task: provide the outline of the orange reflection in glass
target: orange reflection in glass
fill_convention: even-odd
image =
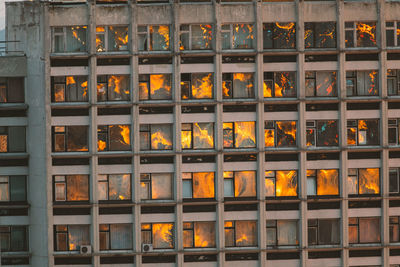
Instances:
[[[276,195],[277,197],[282,196],[297,196],[297,171],[295,170],[290,170],[286,171],[276,171]]]
[[[338,170],[336,169],[330,169],[328,170],[318,170],[317,175],[317,195],[338,195],[339,193],[338,178]]]

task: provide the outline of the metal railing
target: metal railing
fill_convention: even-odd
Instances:
[[[7,49],[7,44],[14,43],[20,44],[20,41],[0,41],[0,56],[15,55],[24,55],[24,51],[20,50],[13,50]]]

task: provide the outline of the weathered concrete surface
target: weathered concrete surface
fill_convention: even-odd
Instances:
[[[0,57],[0,77],[25,77],[27,74],[27,60],[25,56],[2,56],[4,57]]]

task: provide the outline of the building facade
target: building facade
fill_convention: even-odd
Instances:
[[[6,2],[6,51],[0,58],[0,246],[1,266],[284,266],[400,266],[400,1],[188,1],[62,1]]]

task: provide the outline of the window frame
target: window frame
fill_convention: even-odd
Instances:
[[[55,153],[60,153],[69,152],[67,153],[73,152],[71,153],[80,152],[89,152],[89,139],[88,141],[89,135],[89,126],[87,125],[56,125],[52,126],[52,152]],[[69,140],[68,134],[70,127],[85,127],[86,133],[86,149],[74,150],[69,150],[68,147],[68,138]],[[61,151],[56,151],[56,136],[59,136],[57,135],[62,135],[64,139],[64,149],[60,150]],[[61,128],[61,127],[65,129],[63,130],[57,131],[57,128]]]
[[[96,48],[96,53],[100,53],[117,52],[129,51],[130,38],[129,37],[129,25],[96,25],[96,31],[95,29],[96,39],[96,45],[95,50]],[[109,37],[111,29],[109,28],[114,27],[120,28],[125,27],[127,28],[128,43],[127,41],[126,48],[124,49],[118,49],[114,50],[110,48],[113,47],[109,42]],[[97,42],[98,39],[98,35],[103,35],[104,37],[104,50],[105,51],[99,50]],[[100,28],[104,28],[103,32],[98,31],[99,27]]]
[[[339,234],[340,235],[340,219],[338,218],[326,218],[322,219],[316,218],[311,218],[313,219],[308,219],[307,223],[307,227],[308,237],[307,236],[309,246],[333,245],[338,245],[341,243],[341,239],[340,236],[339,236],[338,241],[337,243],[323,243],[320,239],[320,232],[322,232],[322,229],[320,229],[320,225],[321,221],[330,221],[332,224],[335,223],[338,225],[336,226],[339,230]],[[310,241],[310,229],[314,229],[316,235],[315,238],[316,242],[314,243]],[[314,220],[315,224],[310,225]]]
[[[255,23],[224,23],[222,24],[221,25],[220,33],[221,41],[221,49],[224,50],[254,50],[256,45],[256,34],[254,30],[255,25],[253,24]],[[241,42],[248,40],[251,40],[250,47],[234,47],[239,45],[234,42],[235,38],[235,32],[234,28],[239,26],[240,24],[242,28],[247,27],[247,28],[251,27],[252,30],[250,31],[249,32],[250,39],[246,37],[246,40],[241,40]],[[230,44],[229,48],[223,48],[223,45],[227,36],[229,39],[229,44]],[[229,26],[229,29],[224,29],[224,26]],[[225,35],[228,34],[228,36]]]
[[[185,249],[204,248],[216,248],[216,222],[214,221],[184,221],[183,224],[183,244],[184,244],[185,235],[185,231],[190,231],[189,234],[190,232],[192,242],[192,246],[188,247],[183,245],[183,247],[184,251]],[[198,223],[204,223],[213,224],[214,228],[214,245],[212,246],[196,246],[195,241],[195,237],[196,233],[195,232],[196,226],[194,226]],[[186,224],[191,224],[191,226],[186,226]]]
[[[319,71],[305,71],[305,84],[306,84],[305,88],[306,94],[306,98],[311,97],[321,97],[326,98],[330,97],[333,98],[337,98],[338,96],[337,76],[337,71],[323,70]],[[332,87],[332,95],[325,96],[323,95],[317,95],[318,93],[318,89],[317,91],[318,86],[317,82],[318,80],[318,76],[323,74],[321,73],[329,74],[332,76],[330,77],[335,77],[334,82],[333,80],[334,87]],[[311,81],[309,80],[313,81],[313,95],[307,95],[307,81]],[[312,73],[312,76],[309,75]]]
[[[131,125],[127,124],[121,124],[103,125],[99,125],[101,124],[97,125],[97,152],[101,152],[122,151],[130,151],[132,150],[131,139]],[[113,127],[117,127],[122,128],[121,132],[125,130],[123,129],[128,129],[129,131],[128,135],[129,139],[129,144],[128,144],[124,141],[124,146],[128,145],[130,146],[125,149],[111,149],[112,142],[116,142],[111,139],[111,132]],[[104,149],[99,149],[99,143],[100,141],[106,143],[106,145]],[[106,142],[105,140],[105,142],[101,140],[100,135],[105,135]],[[122,139],[125,139],[123,135]]]
[[[28,252],[29,250],[29,226],[25,225],[1,225],[0,228],[0,236],[5,236],[8,240],[8,249],[3,246],[1,248],[1,252],[7,252],[5,253],[14,252]],[[19,250],[14,247],[12,247],[13,242],[13,233],[15,233],[15,229],[24,229],[25,238],[22,250]]]
[[[140,128],[139,132],[140,138],[142,138],[141,133],[148,133],[147,140],[149,149],[141,149],[140,147],[140,151],[164,151],[164,150],[168,151],[172,151],[174,148],[173,128],[173,124],[169,123],[160,123],[158,124],[140,124]],[[151,139],[152,131],[152,126],[155,125],[157,126],[162,125],[169,125],[171,137],[171,148],[167,149],[153,149],[152,146],[152,137]],[[144,126],[148,126],[148,130],[143,130]]]
[[[286,219],[282,220],[267,220],[266,223],[266,236],[268,236],[268,229],[274,229],[275,231],[275,242],[272,246],[272,244],[268,244],[268,238],[266,238],[267,244],[266,243],[267,248],[270,247],[288,247],[299,246],[299,221],[294,219]],[[296,243],[298,244],[281,244],[279,241],[279,231],[278,222],[295,222],[296,224]],[[269,222],[274,222],[274,224],[273,226],[269,226],[268,223]]]
[[[96,80],[96,88],[97,86],[96,95],[96,102],[102,103],[107,102],[128,102],[131,100],[130,75],[128,74],[103,74],[101,75],[97,75]],[[121,93],[119,94],[121,99],[118,99],[117,97],[113,99],[111,95],[111,88],[109,85],[110,81],[113,77],[117,77],[121,80],[124,78],[127,83],[127,90],[123,90],[123,88],[119,88],[121,89]],[[105,90],[105,94],[100,94],[101,90]],[[103,96],[104,100],[101,100],[102,96]],[[128,92],[128,94],[125,93]]]
[[[199,23],[201,24],[180,24],[179,27],[179,50],[182,51],[199,51],[210,50],[208,51],[214,50],[214,42],[216,41],[212,40],[215,38],[214,33],[214,29],[213,24],[203,24]],[[211,28],[211,33],[210,48],[196,49],[193,48],[193,33],[192,26],[206,27],[210,26]],[[182,40],[182,36],[186,34],[188,37],[188,43],[189,47],[186,49],[184,48]],[[188,29],[183,29],[181,28],[188,25]],[[205,39],[205,35],[203,35],[204,40]]]
[[[233,73],[222,73],[222,97],[224,101],[228,100],[241,99],[253,99],[256,97],[255,80],[255,73],[253,72],[246,72],[238,73],[240,72],[237,72]],[[247,91],[243,92],[248,94],[248,96],[244,97],[235,97],[235,92],[237,95],[237,92],[241,89],[234,86],[235,82],[233,81],[238,80],[240,79],[235,79],[235,75],[237,76],[241,75],[245,76],[247,75],[251,75],[251,79],[247,80],[246,79],[247,87]],[[225,95],[224,91],[226,88],[228,95]]]
[[[242,170],[230,171],[224,170],[223,175],[224,187],[224,199],[231,200],[252,199],[258,198],[257,197],[257,171],[255,170]],[[254,173],[254,183],[255,187],[254,189],[255,195],[253,196],[235,196],[236,192],[236,179],[240,178],[237,178],[237,174],[242,172],[247,173],[245,172],[250,172]],[[227,188],[225,185],[227,180],[230,180],[232,190],[234,190],[227,196],[225,195],[226,191],[225,190]],[[233,173],[231,177],[230,173]],[[229,174],[229,176],[224,176]]]
[[[88,88],[90,88],[89,85],[88,75],[72,75],[70,76],[51,76],[51,102],[54,103],[72,103],[85,102],[85,103],[89,101],[89,92]],[[68,79],[72,78],[75,81],[81,78],[86,76],[86,81],[84,81],[80,86],[80,87],[85,88],[85,87],[81,85],[86,82],[86,89],[87,90],[83,89],[83,94],[82,99],[84,100],[70,100],[69,97],[69,93],[67,93]],[[64,100],[62,101],[57,101],[56,98],[56,86],[58,85],[62,85],[63,87],[63,92]],[[60,78],[58,77],[62,77],[64,78],[64,82],[62,82],[56,81],[56,78]],[[75,95],[79,95],[79,90],[77,87],[75,94]]]
[[[90,200],[90,187],[89,174],[76,174],[70,175],[72,174],[64,175],[57,175],[57,174],[52,176],[53,192],[52,197],[53,195],[53,204],[60,203],[70,203],[68,202],[75,203],[88,203]],[[86,176],[88,186],[87,189],[87,200],[67,200],[68,192],[68,182],[67,177],[70,176],[82,176],[82,177]],[[57,200],[56,193],[57,184],[64,184],[64,200]],[[57,181],[57,177],[63,177],[65,181]]]
[[[0,106],[1,104],[14,103],[25,103],[25,78],[23,77],[0,77]],[[11,98],[15,98],[14,100],[10,100],[11,95],[10,91],[12,90],[16,92],[17,97],[13,96]],[[19,84],[17,85],[12,86],[12,84],[17,80]],[[10,82],[10,81],[14,81],[14,82]]]
[[[334,197],[339,197],[340,195],[340,176],[339,169],[330,168],[328,169],[307,169],[307,175],[306,173],[307,183],[308,186],[308,179],[314,179],[315,183],[315,187],[313,192],[315,192],[315,194],[309,194],[308,189],[307,192],[307,198],[319,198],[327,196],[331,198]],[[320,171],[334,171],[332,170],[336,170],[337,174],[338,178],[337,176],[338,181],[337,188],[338,193],[336,194],[328,194],[330,195],[323,194],[319,194],[318,191],[319,177],[318,174]],[[308,171],[312,171],[315,173],[312,175],[308,173],[312,173]]]
[[[323,120],[306,120],[306,144],[307,148],[328,147],[338,147],[339,145],[339,133],[338,120],[336,119],[331,120],[329,119]],[[332,122],[336,124],[336,128],[337,144],[335,145],[323,145],[319,144],[319,134],[320,130],[318,126],[318,123],[329,123],[327,122]],[[311,142],[309,145],[309,141],[308,138],[311,134],[313,137],[313,145]]]
[[[287,199],[298,198],[299,196],[299,187],[298,189],[299,183],[298,170],[265,170],[264,175],[264,182],[265,180],[264,186],[266,186],[267,180],[273,180],[274,186],[274,194],[273,196],[269,195],[267,195],[267,190],[265,190],[265,199],[278,199],[276,198],[282,199],[286,198]],[[290,172],[293,171],[295,172],[296,180],[296,195],[294,196],[283,195],[277,196],[277,176],[278,178],[277,172]],[[271,175],[269,177],[267,173],[271,173]]]
[[[381,194],[381,172],[381,168],[348,168],[348,173],[347,177],[346,186],[348,190],[348,196],[351,197],[373,196],[380,196]],[[361,195],[360,190],[360,170],[367,170],[369,169],[373,169],[373,170],[377,169],[379,173],[378,182],[379,192],[374,194],[362,193]],[[349,188],[350,176],[353,180],[355,177],[357,184],[357,193],[355,194],[351,194]],[[356,174],[352,174],[350,173],[351,171],[349,170],[356,170]]]
[[[379,72],[379,70],[346,70],[346,96],[347,98],[358,97],[379,97],[380,95]],[[371,77],[371,74],[375,74],[373,88],[373,94],[362,94],[363,91],[368,91],[365,86],[367,86],[366,81],[368,82],[368,80],[364,79],[368,76]],[[365,78],[363,79],[361,78],[361,74]],[[364,86],[359,86],[362,82]],[[351,95],[350,93],[351,90]]]
[[[127,250],[132,250],[133,246],[132,240],[133,242],[132,233],[132,224],[130,223],[113,223],[111,224],[99,224],[99,250],[102,251],[108,251]],[[126,234],[130,235],[131,242],[131,246],[126,248],[112,248],[116,245],[112,246],[113,243],[111,238],[112,232],[112,225],[121,225],[130,226],[130,231],[127,232],[129,233],[124,233],[125,236]],[[102,233],[106,235],[106,241],[108,241],[106,245],[107,245],[107,248],[102,248],[101,245],[101,237]],[[109,228],[106,230],[102,229],[102,227],[106,226]]]
[[[353,48],[377,48],[377,36],[378,32],[376,31],[376,27],[377,21],[370,21],[366,20],[368,21],[345,21],[344,26],[345,24],[345,30],[344,28],[345,36],[345,47],[346,49]],[[357,24],[365,24],[371,27],[369,24],[371,23],[375,24],[375,44],[374,46],[358,46],[358,37]]]
[[[147,184],[148,185],[147,190],[148,190],[147,194],[149,197],[150,198],[143,199],[141,195],[141,201],[148,201],[167,200],[173,200],[175,199],[174,188],[174,173],[170,173],[164,172],[166,173],[140,173],[140,176],[141,190],[145,190],[143,188],[143,183]],[[152,177],[153,174],[162,174],[166,175],[167,173],[170,177],[171,181],[171,186],[170,190],[171,194],[171,198],[153,198],[153,194]],[[146,176],[150,178],[146,179],[148,178],[145,179],[144,177]]]
[[[256,126],[256,121],[232,121],[230,122],[223,122],[223,143],[225,138],[224,137],[226,132],[231,130],[225,127],[225,124],[230,124],[232,125],[231,129],[232,133],[232,146],[227,147],[224,145],[223,144],[223,149],[249,149],[256,148],[257,146],[257,141],[256,132],[255,133],[254,138],[255,142],[254,146],[238,147],[236,145],[236,135],[237,129],[236,131],[237,123],[249,122],[253,122],[254,124],[254,131],[256,131]]]
[[[389,47],[396,47],[400,46],[400,35],[396,33],[399,31],[400,31],[400,21],[385,21],[386,40],[386,46]],[[390,46],[388,36],[391,35],[392,35],[393,39],[393,45],[391,45]],[[388,25],[389,23],[393,23],[393,26]],[[390,31],[393,31],[391,34]]]
[[[137,25],[137,33],[138,51],[143,52],[168,51],[171,51],[173,42],[173,37],[171,41],[171,25],[167,24],[147,24],[145,25]],[[149,49],[153,47],[152,41],[151,32],[152,27],[156,27],[164,26],[168,27],[169,40],[168,41],[168,48],[166,49],[159,50]],[[140,49],[141,46],[140,43],[142,41],[146,42],[143,45],[143,50]],[[146,31],[142,31],[141,27],[146,27]],[[141,39],[143,35],[145,35],[145,39],[141,41]]]
[[[149,223],[143,222],[141,224],[141,240],[140,240],[142,245],[145,244],[151,244],[153,245],[153,249],[158,250],[171,250],[175,249],[176,245],[175,244],[176,239],[175,236],[175,223],[173,222],[153,222]],[[159,248],[154,246],[154,238],[153,225],[155,224],[172,224],[171,234],[172,240],[172,247],[166,248]],[[143,237],[143,233],[145,232],[150,232],[150,243],[144,243]],[[148,229],[143,229],[144,224],[145,225],[150,225],[150,228]]]
[[[88,237],[87,244],[81,244],[84,245],[90,245],[90,224],[60,224],[62,225],[56,224],[58,225],[54,225],[54,251],[62,251],[66,252],[71,251],[79,251],[79,246],[81,245],[77,245],[75,250],[71,250],[70,247],[70,237],[69,239],[70,233],[70,226],[76,226],[87,227],[88,232],[89,236]],[[58,249],[58,234],[65,234],[67,250],[62,250]],[[62,230],[57,230],[58,227],[66,227],[67,230],[66,231]]]
[[[194,201],[209,200],[213,199],[213,201],[216,197],[216,187],[215,189],[216,176],[215,172],[183,172],[181,178],[182,176],[182,199],[188,201]],[[193,191],[194,192],[195,192],[195,188],[194,177],[195,174],[200,174],[201,173],[213,174],[214,182],[214,196],[209,198],[200,198],[194,197]],[[184,194],[184,190],[183,188],[185,183],[190,183],[191,187],[191,191],[190,193],[191,197],[185,197]]]
[[[387,69],[387,74],[386,78],[387,86],[387,93],[389,97],[392,96],[396,96],[400,95],[400,69]],[[393,93],[389,91],[391,86],[388,85],[392,84],[394,84],[394,90],[395,88],[397,93]],[[400,22],[399,25],[400,27]],[[399,30],[400,32],[400,29]],[[399,37],[400,39],[400,36]],[[400,47],[400,44],[399,45]]]
[[[107,192],[107,199],[100,199],[100,196],[98,196],[99,202],[105,202],[110,203],[115,202],[119,203],[120,202],[131,202],[132,200],[132,174],[130,173],[113,173],[111,174],[99,174],[97,178],[96,183],[97,189],[100,185],[100,183],[106,183],[107,187],[106,186]],[[110,176],[115,176],[118,175],[123,175],[121,176],[129,175],[129,182],[130,186],[128,187],[129,191],[129,198],[119,199],[110,199]],[[100,190],[97,191],[100,192]]]
[[[26,126],[21,126],[15,125],[17,126],[0,126],[0,156],[1,154],[10,153],[25,153],[27,152],[26,131],[27,133]],[[11,146],[11,139],[13,139],[14,140],[15,136],[11,133],[10,133],[10,129],[14,129],[12,131],[19,129],[21,135],[23,133],[24,137],[23,144],[23,150],[20,150],[19,147],[13,148]],[[6,147],[3,147],[5,141]]]
[[[224,235],[225,247],[228,248],[236,248],[245,247],[243,248],[250,247],[258,247],[258,225],[257,220],[228,220],[224,221]],[[254,234],[255,238],[255,244],[254,244],[247,246],[238,246],[237,241],[237,235],[236,237],[237,231],[237,222],[246,222],[255,223],[255,230],[256,230]],[[226,230],[233,230],[233,239],[234,243],[233,246],[228,246],[226,240]],[[227,226],[227,223],[232,223],[232,226]]]
[[[181,83],[180,81],[181,94],[180,98],[182,101],[195,100],[210,100],[214,99],[214,73],[200,72],[198,73],[181,73]],[[201,74],[205,75],[208,74],[207,77],[210,76],[211,92],[211,96],[210,98],[206,97],[197,98],[193,97],[193,88],[194,84],[193,80],[194,80],[193,76],[195,75],[199,75]],[[188,91],[187,98],[184,97],[185,85],[188,89]]]
[[[181,146],[182,150],[212,150],[215,148],[214,127],[214,122],[192,122],[188,123],[181,123]],[[194,126],[196,123],[200,129],[200,125],[206,125],[204,124],[210,125],[211,123],[212,129],[212,133],[211,138],[212,136],[213,146],[211,147],[205,147],[207,148],[200,147],[195,147],[199,145],[195,145]],[[183,147],[183,142],[182,144],[183,139],[182,137],[184,132],[190,132],[190,146],[189,148],[185,147]],[[190,130],[188,130],[184,129],[184,125],[189,126],[190,124]]]
[[[297,72],[295,71],[278,71],[270,72],[272,71],[268,71],[263,73],[263,97],[264,99],[275,98],[297,98],[297,84],[296,80],[297,80],[296,76]],[[282,76],[285,75],[285,77],[288,81],[288,83],[293,83],[294,91],[294,95],[287,94],[289,95],[287,96],[283,94],[281,95],[283,96],[276,96],[276,87],[278,86],[279,89],[279,85],[277,85],[277,81],[280,80],[276,77],[280,75]],[[268,85],[268,84],[271,85],[271,96],[266,96]],[[287,77],[293,76],[294,74],[294,79],[292,80],[287,79]],[[281,92],[283,92],[284,91],[282,87]],[[267,76],[272,76],[272,78],[271,78]]]
[[[172,88],[172,74],[170,73],[153,73],[149,74],[139,74],[139,101],[160,101],[173,100],[174,95],[174,91]],[[151,76],[160,76],[158,75],[162,75],[166,76],[164,78],[165,80],[169,80],[170,93],[168,98],[161,98],[163,99],[158,98],[154,98],[151,93]],[[141,86],[146,83],[147,97],[146,99],[141,98]]]
[[[274,136],[274,146],[267,146],[265,143],[264,146],[266,148],[296,148],[298,145],[297,141],[298,137],[298,133],[297,128],[298,121],[296,120],[265,120],[264,123],[264,135],[265,135],[267,130],[273,130]],[[293,145],[287,146],[288,145],[282,146],[278,146],[278,134],[277,136],[278,129],[277,122],[281,122],[279,123],[286,122],[294,122],[295,124],[296,137],[294,141],[295,141]],[[271,123],[272,121],[272,125]]]
[[[277,49],[282,50],[293,50],[297,49],[297,31],[296,26],[297,28],[296,22],[283,22],[279,21],[280,22],[275,22],[263,23],[263,50]],[[290,39],[291,47],[283,47],[283,48],[274,42],[280,37],[276,34],[277,28],[281,28],[276,24],[291,24],[293,23],[293,24],[290,28],[294,27],[294,35],[293,39],[294,40]],[[272,46],[273,47],[266,47],[266,41],[267,41],[271,42]],[[268,32],[270,32],[270,37],[268,36]]]
[[[322,22],[304,22],[304,32],[305,36],[304,37],[305,41],[304,45],[305,49],[318,49],[335,48],[337,47],[336,28],[336,21],[324,21]],[[334,39],[334,46],[329,46],[325,47],[316,45],[316,35],[320,35],[325,33],[317,32],[316,29],[317,24],[321,24],[319,25],[326,24],[326,25],[329,23],[334,23],[334,31],[330,33],[335,37],[330,39]],[[308,47],[307,47],[306,43],[307,35],[307,30],[310,30],[312,33],[312,45]]]
[[[346,141],[347,146],[351,147],[366,146],[379,146],[380,144],[380,119],[370,118],[368,119],[347,119],[346,124],[346,135],[347,143]],[[372,130],[371,129],[367,130],[361,130],[359,129],[360,121],[377,121],[377,125],[378,143],[376,144],[368,144],[367,138],[368,134],[368,132]],[[359,141],[360,131],[365,131],[366,137],[365,135],[366,143],[364,144],[360,144]],[[349,144],[349,133],[353,131],[355,128],[355,144]]]
[[[87,39],[88,41],[88,25],[72,25],[68,26],[55,26],[51,27],[52,43],[52,53],[86,53],[88,52]],[[85,36],[84,47],[81,49],[84,51],[66,51],[67,49],[67,28],[80,28],[85,29]],[[62,36],[63,50],[64,51],[58,51],[56,52],[56,36]],[[62,29],[62,32],[56,32],[56,29]]]
[[[349,239],[349,243],[350,245],[355,244],[368,244],[381,243],[381,222],[380,217],[349,217],[348,220],[348,225],[349,229],[348,232],[350,232],[350,228],[353,227],[357,227],[357,241],[356,243],[352,243]],[[372,242],[360,242],[361,231],[360,226],[360,219],[364,220],[368,220],[377,219],[379,223],[379,230],[378,228],[379,236],[378,234],[379,239],[378,241]],[[355,223],[351,222],[351,220],[353,220],[355,219],[358,221]],[[350,235],[350,233],[347,234]]]

